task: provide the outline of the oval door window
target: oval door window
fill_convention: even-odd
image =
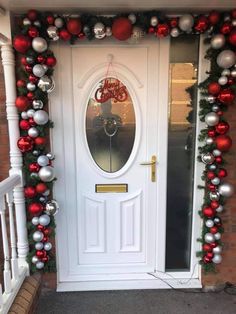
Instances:
[[[105,172],[112,173],[119,171],[127,162],[131,154],[135,138],[135,130],[136,128],[134,106],[131,98],[127,89],[121,81],[116,78],[109,77],[100,81],[96,85],[92,94],[88,102],[86,114],[86,134],[89,150],[96,164]]]

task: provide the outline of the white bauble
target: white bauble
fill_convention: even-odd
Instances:
[[[38,157],[37,162],[39,165],[43,167],[43,166],[47,166],[49,163],[49,158],[47,156],[43,155],[42,155]]]
[[[205,242],[209,243],[213,243],[215,240],[215,238],[213,234],[211,233],[206,233],[204,237],[205,241]]]
[[[44,250],[48,251],[52,249],[52,244],[50,242],[46,242],[44,245]]]
[[[212,260],[213,263],[218,264],[222,262],[222,256],[219,254],[215,254]]]
[[[218,232],[214,234],[215,241],[216,240],[220,240],[221,238],[221,233]]]
[[[39,262],[39,258],[37,256],[33,256],[31,261],[32,261],[33,264],[37,264],[35,263]]]
[[[21,111],[21,118],[25,120],[27,120],[29,118],[27,112],[23,111],[22,113]]]
[[[34,117],[35,111],[34,109],[30,109],[27,111],[27,115],[29,119],[30,118]]]
[[[218,83],[223,86],[224,85],[226,85],[228,81],[228,78],[226,76],[222,76],[218,79]]]
[[[205,223],[206,227],[210,228],[214,226],[214,221],[210,219],[208,219],[208,221],[207,219]]]
[[[44,182],[49,182],[53,180],[55,178],[54,171],[53,167],[49,166],[46,166],[41,168],[38,174],[39,174],[40,179]]]
[[[64,22],[62,18],[59,17],[55,19],[54,24],[57,28],[62,28],[64,24]]]
[[[33,138],[34,138],[38,137],[39,133],[38,129],[34,127],[31,127],[28,131],[28,135]]]
[[[218,189],[220,194],[225,197],[229,197],[233,195],[234,193],[234,186],[232,184],[228,183],[224,182],[226,183],[222,183],[219,187]]]
[[[46,111],[42,110],[39,110],[35,112],[34,116],[34,120],[36,123],[36,124],[40,125],[44,125],[48,122],[49,118],[48,113]]]
[[[44,244],[41,242],[39,242],[35,244],[35,249],[38,250],[42,250],[44,248]]]
[[[36,263],[36,267],[37,269],[41,269],[44,268],[44,263],[40,261]]]
[[[219,114],[218,116],[215,112],[211,112],[207,114],[206,113],[205,120],[206,124],[209,126],[214,126],[218,124],[219,122]]]
[[[235,64],[236,60],[236,58],[235,53],[231,50],[224,50],[217,56],[217,60],[216,60],[219,67],[226,69],[230,68],[231,67]]]
[[[39,217],[39,221],[40,225],[45,226],[49,225],[50,221],[50,217],[46,214],[44,214]]]
[[[39,223],[39,218],[37,217],[33,217],[31,221],[33,225],[38,225]]]
[[[186,15],[182,15],[179,19],[179,28],[183,31],[187,32],[191,30],[194,24],[194,20],[193,16],[189,14],[184,14]]]
[[[42,232],[40,231],[35,231],[33,234],[33,240],[36,242],[41,242],[41,240],[42,240],[44,236]]]
[[[222,247],[220,246],[215,246],[217,247],[213,248],[213,251],[212,249],[213,253],[218,254],[220,254],[222,251]]]
[[[222,34],[217,34],[213,36],[211,40],[211,47],[214,49],[219,49],[223,47],[225,43],[226,40],[224,35]]]

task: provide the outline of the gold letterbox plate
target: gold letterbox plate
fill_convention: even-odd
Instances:
[[[127,193],[128,191],[128,184],[96,184],[95,187],[95,192],[98,193]]]

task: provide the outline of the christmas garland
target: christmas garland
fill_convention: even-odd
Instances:
[[[235,84],[236,70],[235,66],[236,26],[236,10],[226,14],[214,11],[206,15],[196,15],[186,14],[179,17],[168,17],[159,12],[144,12],[125,14],[109,17],[84,14],[79,16],[59,15],[48,13],[43,14],[31,9],[19,22],[19,31],[14,37],[13,45],[16,51],[21,54],[20,63],[21,72],[17,84],[18,96],[16,100],[16,106],[20,112],[20,124],[21,136],[17,143],[24,157],[25,191],[27,210],[30,248],[29,261],[32,271],[39,269],[46,271],[55,271],[55,262],[49,237],[53,239],[54,229],[54,215],[58,209],[56,201],[51,199],[51,192],[52,184],[55,179],[52,164],[54,157],[52,153],[48,153],[48,128],[53,126],[48,117],[47,109],[48,93],[54,89],[53,68],[56,64],[56,59],[49,47],[50,42],[59,40],[68,41],[72,44],[76,41],[100,39],[111,36],[122,41],[127,40],[133,42],[139,41],[145,34],[160,38],[168,36],[177,37],[183,34],[208,34],[208,39],[210,46],[206,56],[211,62],[211,68],[206,81],[200,84],[202,95],[200,102],[200,120],[206,122],[207,127],[200,132],[199,141],[206,141],[199,149],[200,153],[199,160],[206,165],[203,175],[205,194],[204,204],[199,212],[203,219],[202,243],[201,262],[206,270],[214,270],[216,264],[221,263],[221,236],[223,229],[221,220],[218,215],[222,212],[226,197],[231,196],[234,188],[223,180],[228,174],[223,167],[223,159],[222,154],[230,149],[232,142],[227,134],[229,127],[223,116],[224,112],[235,101]]]

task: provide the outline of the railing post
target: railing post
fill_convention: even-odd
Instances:
[[[22,155],[17,146],[17,141],[20,135],[19,128],[19,117],[15,106],[16,92],[15,67],[15,57],[13,49],[11,43],[7,43],[1,46],[3,70],[4,68],[4,76],[6,96],[6,108],[8,124],[9,135],[10,153],[10,162],[11,166],[10,175],[16,174],[20,175],[22,179],[21,185],[17,186],[13,191],[13,195],[15,206],[16,217],[17,231],[17,245],[18,251],[19,265],[26,266],[26,257],[29,249],[28,242],[26,220],[25,202],[23,185],[22,168],[23,161],[22,159]]]

